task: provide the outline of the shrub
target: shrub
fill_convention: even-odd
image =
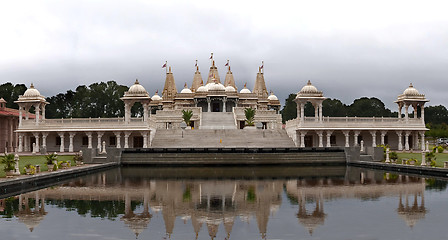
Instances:
[[[438,154],[439,153],[443,153],[444,149],[442,146],[438,146],[437,149]]]
[[[6,152],[2,158],[1,163],[5,165],[4,167],[4,171],[11,171],[15,169],[15,163],[14,154],[6,154]]]
[[[182,110],[182,117],[184,121],[187,125],[188,126],[190,126],[190,121],[193,115],[193,111],[191,110]]]
[[[56,159],[57,161],[57,153],[53,153],[49,154],[45,156],[47,166],[48,165],[49,165],[53,164]]]
[[[394,161],[396,161],[398,158],[398,154],[395,152],[390,152],[389,154],[389,158]]]

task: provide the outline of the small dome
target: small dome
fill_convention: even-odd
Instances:
[[[207,92],[208,90],[206,86],[201,86],[195,91],[198,92]]]
[[[307,85],[306,85],[301,89],[299,93],[309,93],[307,94],[314,93],[320,93],[317,89],[316,87],[311,84],[310,80],[308,80]]]
[[[214,83],[207,83],[205,86],[206,89],[209,90],[209,87]]]
[[[274,101],[278,100],[277,96],[272,93],[274,92],[271,92],[270,97],[269,95],[268,100]]]
[[[420,95],[417,89],[413,87],[412,83],[410,83],[410,85],[403,93],[403,95],[412,96],[416,96]]]
[[[158,91],[156,91],[156,92],[151,98],[152,101],[159,101],[163,99],[158,95]]]
[[[22,95],[25,97],[37,97],[41,96],[40,92],[36,89],[34,87],[33,83],[31,83],[30,88],[26,90],[24,94]]]
[[[185,83],[184,88],[185,89],[182,89],[180,93],[192,93],[192,91],[188,88],[187,83]]]
[[[244,88],[239,92],[242,93],[251,93],[251,91],[246,87],[246,83],[244,86]]]
[[[130,87],[127,93],[130,94],[143,94],[147,93],[147,92],[143,86],[139,84],[139,82],[136,78],[135,84]]]
[[[232,85],[231,87],[230,85],[226,87],[225,90],[227,92],[236,92],[236,90]]]
[[[209,91],[225,91],[226,88],[220,83],[211,83],[208,88]]]

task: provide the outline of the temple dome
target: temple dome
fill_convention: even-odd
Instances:
[[[129,88],[128,93],[131,94],[142,94],[147,93],[146,89],[141,85],[139,83],[138,79],[136,79],[135,83]]]
[[[239,92],[242,93],[251,93],[251,91],[246,87],[246,83],[244,86],[244,88]]]
[[[158,101],[163,99],[158,95],[158,91],[156,91],[156,92],[151,98],[152,101]]]
[[[226,87],[225,90],[227,92],[236,92],[236,90],[232,85],[231,87],[230,85]]]
[[[268,96],[268,100],[274,101],[278,100],[277,96],[273,94],[273,93],[272,91],[270,96]]]
[[[211,83],[208,88],[209,91],[224,91],[227,89],[220,83]]]
[[[35,89],[33,84],[31,82],[30,88],[25,91],[23,95],[25,97],[39,97],[41,96],[40,92],[36,89]]]
[[[320,93],[315,86],[312,85],[310,80],[308,80],[307,85],[306,85],[301,89],[299,93],[308,93],[306,94]]]
[[[198,92],[207,92],[208,90],[206,86],[201,86],[195,91]]]
[[[419,91],[415,88],[413,87],[412,82],[409,87],[403,92],[403,95],[412,96],[418,96],[420,95]]]
[[[192,92],[188,87],[186,83],[185,82],[184,89],[182,89],[180,93],[192,93]]]

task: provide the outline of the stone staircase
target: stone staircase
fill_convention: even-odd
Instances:
[[[204,129],[184,130],[182,134],[182,129],[158,129],[152,142],[152,148],[248,148],[284,148],[295,147],[294,143],[289,137],[284,129],[277,129],[273,130],[269,129],[264,130],[254,129]]]
[[[204,112],[202,113],[201,124],[200,129],[236,129],[236,127],[233,113],[229,112]]]

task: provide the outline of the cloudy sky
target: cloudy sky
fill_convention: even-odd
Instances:
[[[229,58],[239,90],[247,81],[249,88],[253,87],[257,70],[263,59],[266,84],[283,102],[289,93],[297,93],[309,78],[327,97],[340,99],[349,105],[354,99],[365,96],[374,96],[383,100],[389,108],[396,109],[393,100],[411,83],[431,100],[430,105],[448,105],[448,2],[441,0],[414,1],[410,0],[389,0],[361,1],[357,0],[255,1],[228,0],[224,1],[197,0],[193,1],[103,0],[67,0],[61,1],[31,0],[27,1],[15,0],[0,2],[0,81],[29,84],[33,82],[43,95],[50,96],[75,88],[79,85],[111,80],[130,86],[137,77],[150,94],[163,87],[165,71],[161,67],[166,60],[172,66],[178,90],[182,89],[184,82],[191,86],[196,58],[204,79],[210,66],[209,55],[213,51],[222,79],[225,75],[225,62]]]

